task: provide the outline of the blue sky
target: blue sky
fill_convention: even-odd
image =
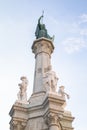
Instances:
[[[73,127],[78,130],[87,130],[87,116],[86,118],[87,112],[87,97],[86,99],[87,91],[87,35],[87,0],[36,0],[38,1],[32,0],[14,0],[16,1],[10,0],[0,0],[0,113],[1,111],[0,118],[0,129],[5,129],[9,130],[9,124],[10,118],[8,114],[13,104],[17,99],[17,94],[19,90],[18,83],[20,83],[20,77],[24,75],[28,78],[29,82],[28,91],[28,99],[32,92],[33,85],[34,69],[34,64],[35,60],[31,48],[32,44],[35,39],[35,31],[37,23],[38,17],[42,14],[42,10],[44,10],[44,17],[43,21],[45,24],[47,29],[50,36],[55,35],[54,45],[55,47],[54,53],[52,55],[52,65],[54,70],[57,74],[59,78],[58,86],[63,85],[65,86],[65,90],[69,93],[71,98],[67,102],[67,107],[66,109],[71,111],[73,116],[75,116],[75,119],[73,123]]]

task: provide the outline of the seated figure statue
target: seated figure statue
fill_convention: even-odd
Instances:
[[[35,33],[36,39],[43,37],[47,38],[53,41],[54,37],[55,36],[51,37],[49,36],[47,32],[47,30],[45,26],[45,24],[41,23],[41,21],[43,17],[43,15],[39,17],[41,18],[38,19],[38,22]]]

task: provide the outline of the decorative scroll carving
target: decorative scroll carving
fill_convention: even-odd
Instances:
[[[25,103],[27,103],[27,94],[26,89],[27,91],[28,82],[27,78],[23,76],[24,77],[19,78],[22,80],[22,83],[18,84],[20,86],[20,90],[17,96],[18,96],[18,102]]]

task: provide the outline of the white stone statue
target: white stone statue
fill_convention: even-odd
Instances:
[[[65,98],[66,95],[68,100],[70,97],[64,90],[64,86],[60,86],[59,88],[58,95],[62,97],[63,98]]]
[[[27,103],[27,92],[26,92],[28,84],[28,81],[26,77],[22,76],[20,79],[22,80],[22,83],[18,84],[20,87],[19,86],[20,90],[18,94],[17,93],[18,98],[18,102],[25,103]]]
[[[58,79],[58,77],[57,77],[55,72],[51,70],[49,70],[49,71],[45,73],[44,82],[46,89],[46,90],[54,92],[56,92],[57,85]]]

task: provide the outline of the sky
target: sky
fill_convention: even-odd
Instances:
[[[21,82],[20,79],[21,76],[26,76],[29,81],[27,92],[28,98],[31,96],[33,87],[34,70],[35,64],[35,59],[31,49],[32,44],[35,39],[35,31],[38,19],[42,14],[43,9],[44,11],[44,16],[43,23],[45,23],[49,35],[51,36],[55,35],[54,43],[55,49],[52,55],[51,62],[53,70],[55,71],[59,79],[58,84],[58,88],[61,84],[65,86],[65,91],[70,94],[70,98],[71,99],[67,100],[67,105],[66,110],[69,110],[75,118],[73,125],[74,129],[79,130],[87,130],[87,1],[85,0],[29,0],[0,0],[0,129],[9,130],[9,125],[10,119],[9,112],[12,106],[17,99],[17,93],[19,92],[19,88],[18,84]]]

